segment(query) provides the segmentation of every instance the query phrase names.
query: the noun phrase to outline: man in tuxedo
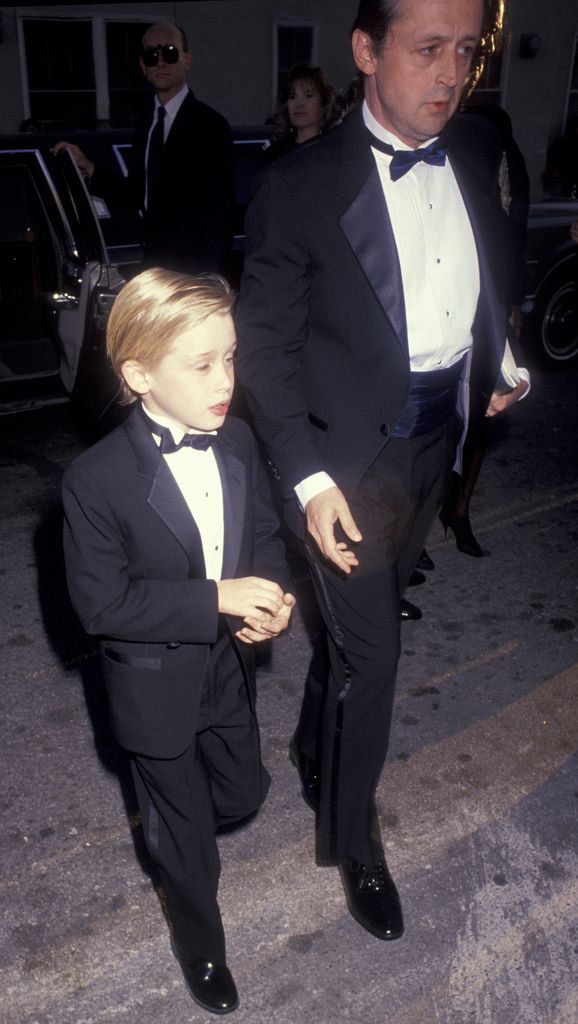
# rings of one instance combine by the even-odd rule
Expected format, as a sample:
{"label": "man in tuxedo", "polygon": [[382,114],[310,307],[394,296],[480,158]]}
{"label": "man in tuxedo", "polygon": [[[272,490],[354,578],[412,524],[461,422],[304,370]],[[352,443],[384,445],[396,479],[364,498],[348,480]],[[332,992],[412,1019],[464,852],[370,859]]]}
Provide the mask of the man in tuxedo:
{"label": "man in tuxedo", "polygon": [[171,23],[156,23],[144,34],[140,59],[141,70],[154,91],[154,105],[148,116],[138,124],[134,134],[126,182],[97,165],[74,144],[59,142],[53,151],[68,147],[88,182],[92,193],[114,201],[127,201],[142,214],[147,264],[190,273],[224,270],[232,242],[234,202],[233,144],[230,128],[222,115],[197,99],[186,83],[192,59],[184,31]]}
{"label": "man in tuxedo", "polygon": [[490,416],[520,397],[527,384],[501,378],[507,326],[495,256],[499,214],[497,183],[500,149],[491,127],[454,116],[483,31],[484,0],[361,0],[352,35],[353,55],[363,81],[364,103],[330,134],[272,166],[262,177],[248,213],[246,263],[236,318],[239,343],[238,371],[260,432],[284,486],[289,521],[304,537],[328,644],[329,668],[326,679],[316,659],[307,681],[301,717],[289,751],[300,773],[305,799],[317,812],[319,861],[338,863],[350,913],[379,939],[396,939],[403,933],[402,904],[384,857],[374,796],[386,754],[400,644],[399,601],[423,547],[466,427],[470,397],[483,402]]}

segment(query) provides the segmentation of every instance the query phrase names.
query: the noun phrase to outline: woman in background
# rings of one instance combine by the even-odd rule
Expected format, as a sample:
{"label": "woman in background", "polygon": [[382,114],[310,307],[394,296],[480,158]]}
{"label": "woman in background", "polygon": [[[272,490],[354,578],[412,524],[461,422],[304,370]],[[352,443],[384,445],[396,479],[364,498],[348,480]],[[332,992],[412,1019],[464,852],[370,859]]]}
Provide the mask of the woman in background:
{"label": "woman in background", "polygon": [[321,68],[298,65],[291,70],[284,93],[284,97],[273,118],[273,143],[265,150],[264,161],[269,162],[291,151],[298,145],[310,141],[337,122],[338,114],[336,94],[327,77]]}

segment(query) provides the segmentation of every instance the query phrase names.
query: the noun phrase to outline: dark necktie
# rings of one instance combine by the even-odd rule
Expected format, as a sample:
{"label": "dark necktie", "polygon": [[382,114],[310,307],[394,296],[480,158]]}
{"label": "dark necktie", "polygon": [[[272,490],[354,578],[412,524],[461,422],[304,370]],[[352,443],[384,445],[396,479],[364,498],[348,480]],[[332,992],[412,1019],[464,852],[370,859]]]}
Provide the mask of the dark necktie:
{"label": "dark necktie", "polygon": [[157,194],[160,189],[162,158],[164,143],[164,121],[166,114],[165,106],[159,105],[157,112],[157,119],[150,137],[147,164],[147,209],[150,209],[152,204],[154,204]]}
{"label": "dark necktie", "polygon": [[161,439],[160,449],[161,455],[171,454],[184,448],[189,447],[198,450],[206,451],[213,443],[216,437],[216,434],[185,434],[179,443],[175,443],[172,433],[169,428],[158,423],[149,417],[141,407],[142,414],[150,431]]}
{"label": "dark necktie", "polygon": [[416,164],[421,161],[431,165],[441,166],[445,164],[446,152],[437,139],[426,147],[408,150],[396,150],[391,146],[375,136],[368,130],[369,139],[372,146],[391,156],[390,169],[391,180],[395,181],[399,179]]}

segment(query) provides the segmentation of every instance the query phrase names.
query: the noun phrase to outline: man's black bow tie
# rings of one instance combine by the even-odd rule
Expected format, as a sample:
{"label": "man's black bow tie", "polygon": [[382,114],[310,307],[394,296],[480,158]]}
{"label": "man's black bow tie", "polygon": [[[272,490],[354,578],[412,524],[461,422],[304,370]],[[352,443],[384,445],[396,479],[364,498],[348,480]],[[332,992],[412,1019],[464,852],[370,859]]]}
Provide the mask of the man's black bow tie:
{"label": "man's black bow tie", "polygon": [[395,150],[392,146],[378,138],[368,130],[371,145],[392,157],[390,164],[390,174],[393,181],[398,180],[417,163],[421,161],[431,165],[441,166],[445,165],[446,152],[437,139],[426,147],[408,150]]}
{"label": "man's black bow tie", "polygon": [[214,442],[216,434],[185,434],[179,443],[175,443],[172,433],[169,428],[162,425],[153,420],[145,413],[143,408],[142,412],[147,425],[152,433],[160,437],[161,441],[160,446],[160,451],[162,455],[171,454],[184,448],[189,447],[198,450],[206,451]]}

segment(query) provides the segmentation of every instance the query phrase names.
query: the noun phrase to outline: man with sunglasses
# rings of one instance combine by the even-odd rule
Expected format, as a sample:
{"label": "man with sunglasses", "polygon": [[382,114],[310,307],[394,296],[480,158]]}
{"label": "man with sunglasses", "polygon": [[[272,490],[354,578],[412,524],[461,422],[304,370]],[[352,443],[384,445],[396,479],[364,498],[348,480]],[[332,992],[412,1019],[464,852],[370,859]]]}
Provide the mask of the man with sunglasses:
{"label": "man with sunglasses", "polygon": [[68,148],[90,184],[91,192],[112,201],[128,202],[142,212],[147,264],[184,272],[225,271],[232,240],[234,199],[233,146],[230,128],[222,115],[197,99],[186,83],[192,60],[184,30],[171,23],[156,23],[144,34],[140,59],[141,70],[154,91],[154,105],[148,116],[135,128],[127,181],[115,179],[103,168],[97,167],[76,145],[60,142],[54,149]]}

